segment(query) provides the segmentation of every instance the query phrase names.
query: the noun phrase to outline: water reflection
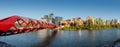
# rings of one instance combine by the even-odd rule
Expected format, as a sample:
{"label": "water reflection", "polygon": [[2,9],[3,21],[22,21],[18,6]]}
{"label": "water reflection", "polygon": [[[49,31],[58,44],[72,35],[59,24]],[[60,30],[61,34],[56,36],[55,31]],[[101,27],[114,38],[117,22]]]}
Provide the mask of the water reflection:
{"label": "water reflection", "polygon": [[58,31],[59,30],[55,30],[51,32],[49,36],[48,34],[49,32],[46,31],[48,30],[44,30],[44,32],[47,32],[47,36],[45,37],[43,41],[39,44],[38,45],[37,47],[46,47],[51,43]]}
{"label": "water reflection", "polygon": [[67,31],[61,30],[63,31],[45,30],[40,30],[36,32],[23,33],[21,34],[6,36],[0,36],[0,41],[5,42],[5,44],[7,43],[16,47],[120,47],[118,46],[120,43],[120,29],[108,29],[104,30],[95,30],[91,31],[87,30],[71,31]]}
{"label": "water reflection", "polygon": [[[37,31],[34,31],[32,32],[19,34],[6,36],[0,36],[0,41],[2,41],[12,45],[16,47],[45,47],[46,45],[50,45],[49,44],[52,40],[56,34],[57,33],[56,29],[55,31],[53,30],[49,31],[51,30],[41,30]],[[0,47],[1,47],[1,46],[0,45]]]}
{"label": "water reflection", "polygon": [[111,44],[112,46],[113,47],[120,47],[120,38],[116,40]]}
{"label": "water reflection", "polygon": [[82,34],[81,30],[78,30],[78,32],[81,39]]}
{"label": "water reflection", "polygon": [[89,30],[88,32],[89,42],[91,42],[90,45],[90,47],[95,47],[94,42],[95,38],[94,40],[94,31],[93,30]]}
{"label": "water reflection", "polygon": [[0,41],[0,47],[16,47],[14,46],[13,46],[4,42]]}

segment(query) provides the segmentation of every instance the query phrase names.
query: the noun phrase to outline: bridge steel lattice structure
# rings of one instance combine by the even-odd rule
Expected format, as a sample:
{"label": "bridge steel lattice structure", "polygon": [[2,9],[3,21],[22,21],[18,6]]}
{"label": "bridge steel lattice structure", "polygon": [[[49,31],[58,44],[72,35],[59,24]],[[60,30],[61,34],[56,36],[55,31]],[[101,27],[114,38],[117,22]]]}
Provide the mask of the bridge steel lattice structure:
{"label": "bridge steel lattice structure", "polygon": [[18,16],[11,16],[0,20],[0,35],[14,34],[16,34],[26,32],[34,31],[35,29],[35,31],[40,29],[53,28],[57,28],[58,26],[52,23],[50,23],[43,21],[37,20],[30,18]]}

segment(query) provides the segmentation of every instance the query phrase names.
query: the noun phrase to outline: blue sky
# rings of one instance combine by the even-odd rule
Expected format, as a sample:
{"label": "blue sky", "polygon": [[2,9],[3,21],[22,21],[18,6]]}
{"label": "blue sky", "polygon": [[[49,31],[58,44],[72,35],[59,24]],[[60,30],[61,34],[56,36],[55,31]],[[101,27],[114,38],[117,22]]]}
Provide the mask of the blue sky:
{"label": "blue sky", "polygon": [[55,16],[59,16],[64,17],[64,19],[72,18],[77,17],[81,17],[82,19],[86,19],[87,16],[92,16],[96,18],[100,17],[101,18],[105,20],[108,19],[119,19],[120,21],[119,17],[120,19],[120,0],[0,0],[0,18],[9,17],[7,16],[16,15],[23,16],[33,18],[40,18],[47,14],[52,13],[56,14],[55,15]]}

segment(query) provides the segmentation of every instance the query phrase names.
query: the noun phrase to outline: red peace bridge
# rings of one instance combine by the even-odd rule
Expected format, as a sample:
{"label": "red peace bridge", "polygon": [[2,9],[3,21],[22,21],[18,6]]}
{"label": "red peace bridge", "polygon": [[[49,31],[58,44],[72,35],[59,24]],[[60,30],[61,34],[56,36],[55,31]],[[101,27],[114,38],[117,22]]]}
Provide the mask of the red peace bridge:
{"label": "red peace bridge", "polygon": [[22,33],[27,32],[29,32],[35,30],[35,31],[41,29],[51,28],[51,29],[59,27],[58,26],[52,23],[50,23],[43,21],[37,20],[30,18],[18,16],[11,16],[0,20],[0,35],[14,34]]}

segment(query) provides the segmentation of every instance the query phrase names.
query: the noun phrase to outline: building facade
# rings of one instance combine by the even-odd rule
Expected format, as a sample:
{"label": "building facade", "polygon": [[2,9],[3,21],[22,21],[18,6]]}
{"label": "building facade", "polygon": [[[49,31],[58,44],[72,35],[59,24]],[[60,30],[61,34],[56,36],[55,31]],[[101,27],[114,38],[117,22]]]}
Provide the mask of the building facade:
{"label": "building facade", "polygon": [[63,18],[58,16],[54,18],[56,19],[52,20],[54,21],[54,24],[59,25],[61,23],[59,22],[63,20]]}

